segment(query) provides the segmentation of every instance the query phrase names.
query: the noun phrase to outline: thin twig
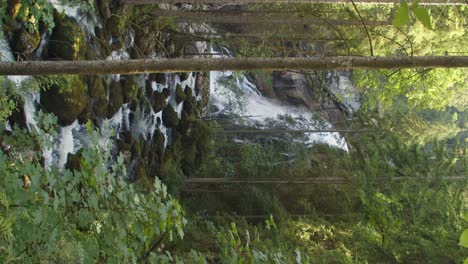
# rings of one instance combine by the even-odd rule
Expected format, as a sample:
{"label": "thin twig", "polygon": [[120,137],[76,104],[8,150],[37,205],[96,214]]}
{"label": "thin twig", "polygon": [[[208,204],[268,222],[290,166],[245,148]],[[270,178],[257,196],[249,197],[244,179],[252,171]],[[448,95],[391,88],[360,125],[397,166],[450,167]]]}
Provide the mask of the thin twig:
{"label": "thin twig", "polygon": [[363,19],[354,1],[355,0],[350,0],[360,19],[367,35],[369,41],[370,49],[371,56],[374,56],[372,41],[369,34],[367,27],[365,24]]}

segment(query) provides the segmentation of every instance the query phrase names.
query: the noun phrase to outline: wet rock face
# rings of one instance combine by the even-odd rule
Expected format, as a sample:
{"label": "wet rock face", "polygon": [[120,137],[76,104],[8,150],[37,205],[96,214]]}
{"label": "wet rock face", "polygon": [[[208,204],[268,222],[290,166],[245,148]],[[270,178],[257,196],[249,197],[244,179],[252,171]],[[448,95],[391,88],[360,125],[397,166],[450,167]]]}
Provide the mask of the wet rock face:
{"label": "wet rock face", "polygon": [[64,77],[71,79],[63,80],[59,84],[55,83],[53,84],[47,89],[41,93],[41,104],[47,111],[55,114],[58,118],[58,123],[63,126],[67,126],[73,123],[86,108],[87,104],[87,91],[81,79],[75,76],[71,77]]}
{"label": "wet rock face", "polygon": [[115,115],[122,105],[123,105],[124,101],[123,89],[121,84],[120,81],[112,80],[109,86],[109,101],[107,117],[110,118]]}
{"label": "wet rock face", "polygon": [[78,24],[71,18],[58,14],[58,12],[54,12],[54,18],[55,26],[53,30],[49,41],[47,49],[48,57],[52,58],[68,60],[78,60],[83,56],[85,52],[84,48],[86,44],[86,40],[84,34],[84,32]]}

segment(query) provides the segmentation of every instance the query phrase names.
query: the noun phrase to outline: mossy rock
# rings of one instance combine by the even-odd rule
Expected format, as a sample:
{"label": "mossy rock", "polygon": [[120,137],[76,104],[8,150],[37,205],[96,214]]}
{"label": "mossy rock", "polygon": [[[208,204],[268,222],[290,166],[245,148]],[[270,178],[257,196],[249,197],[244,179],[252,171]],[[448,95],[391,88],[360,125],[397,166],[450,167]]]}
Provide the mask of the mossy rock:
{"label": "mossy rock", "polygon": [[124,101],[123,89],[121,84],[119,81],[113,80],[112,80],[109,86],[109,100],[107,117],[110,118],[115,115],[115,114],[120,108],[123,105]]}
{"label": "mossy rock", "polygon": [[151,100],[151,104],[154,112],[156,113],[160,111],[165,108],[167,104],[166,101],[166,100],[162,93],[156,92],[155,92],[152,97]]}
{"label": "mossy rock", "polygon": [[196,103],[193,99],[191,100],[185,100],[183,106],[183,112],[187,113],[189,116],[194,115],[196,115]]}
{"label": "mossy rock", "polygon": [[95,47],[91,46],[86,46],[85,53],[85,54],[84,58],[87,60],[95,60],[99,59],[99,51],[97,51]]}
{"label": "mossy rock", "polygon": [[190,174],[196,171],[196,160],[197,150],[196,146],[197,145],[192,142],[187,142],[183,144],[183,151],[182,168],[185,174]]}
{"label": "mossy rock", "polygon": [[77,60],[82,58],[85,53],[86,41],[85,37],[84,32],[78,24],[71,18],[64,16],[60,15],[58,12],[54,12],[54,18],[55,26],[52,31],[52,33],[47,47],[48,53],[48,58],[59,58],[67,60]]}
{"label": "mossy rock", "polygon": [[166,99],[171,95],[171,93],[170,89],[166,88],[165,87],[162,91],[162,93]]}
{"label": "mossy rock", "polygon": [[147,79],[145,83],[145,92],[147,97],[150,97],[152,95],[154,91],[152,87],[152,81],[148,79]]}
{"label": "mossy rock", "polygon": [[104,118],[107,116],[107,111],[108,105],[106,89],[105,84],[104,86],[105,81],[98,77],[93,79],[91,83],[88,87],[88,91],[90,98],[90,99],[92,106],[91,111],[93,112],[94,116]]}
{"label": "mossy rock", "polygon": [[111,17],[111,12],[109,6],[109,1],[107,0],[96,0],[96,3],[97,9],[101,18],[101,19],[105,20]]}
{"label": "mossy rock", "polygon": [[136,139],[131,147],[131,149],[132,157],[136,158],[137,157],[141,157],[142,149],[142,140],[140,139]]}
{"label": "mossy rock", "polygon": [[47,111],[55,114],[58,118],[58,123],[63,126],[71,125],[86,108],[88,99],[87,92],[82,80],[78,77],[73,75],[74,76],[61,76],[49,83],[54,83],[49,87],[42,87],[46,89],[41,94],[41,103]]}
{"label": "mossy rock", "polygon": [[186,86],[186,88],[184,90],[185,95],[186,99],[191,99],[193,100],[194,98],[192,89],[190,87]]}
{"label": "mossy rock", "polygon": [[[126,26],[128,18],[126,9],[127,9],[124,5],[120,5],[116,3],[118,5],[115,5],[111,6],[112,10],[112,15],[108,18],[106,22],[106,26],[107,30],[111,33],[112,37],[117,38],[121,37],[122,36]],[[115,2],[120,2],[118,1],[112,1],[113,3]]]}
{"label": "mossy rock", "polygon": [[40,45],[41,39],[40,34],[36,31],[33,33],[28,32],[25,28],[21,28],[13,32],[12,41],[13,45],[12,46],[13,53],[15,54],[16,58],[26,59],[30,58],[35,49]]}
{"label": "mossy rock", "polygon": [[177,104],[179,104],[186,99],[186,97],[183,89],[182,88],[182,87],[179,83],[176,87],[176,100]]}
{"label": "mossy rock", "polygon": [[157,129],[154,133],[150,147],[151,147],[148,157],[149,163],[149,171],[151,175],[155,175],[159,174],[157,170],[161,167],[164,160],[165,148],[164,144],[165,140],[164,134],[158,130]]}
{"label": "mossy rock", "polygon": [[180,80],[183,81],[188,79],[190,75],[190,73],[188,72],[182,72],[180,75]]}
{"label": "mossy rock", "polygon": [[163,122],[167,127],[171,128],[175,128],[179,124],[179,120],[177,114],[171,105],[169,105],[165,107],[162,113],[162,118]]}
{"label": "mossy rock", "polygon": [[137,97],[139,90],[137,82],[134,76],[130,75],[123,81],[122,87],[123,85],[123,92],[124,102],[126,103],[130,103],[133,99],[137,98]]}
{"label": "mossy rock", "polygon": [[166,82],[166,74],[162,73],[150,73],[148,77],[149,80],[154,81],[155,81],[160,84],[165,84]]}

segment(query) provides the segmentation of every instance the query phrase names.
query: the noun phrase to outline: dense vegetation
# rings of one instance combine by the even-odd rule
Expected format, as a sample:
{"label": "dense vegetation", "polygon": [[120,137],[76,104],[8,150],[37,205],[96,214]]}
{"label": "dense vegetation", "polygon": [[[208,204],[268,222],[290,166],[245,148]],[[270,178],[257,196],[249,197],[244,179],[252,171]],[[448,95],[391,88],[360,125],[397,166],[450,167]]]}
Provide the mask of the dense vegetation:
{"label": "dense vegetation", "polygon": [[[191,89],[176,88],[174,95],[178,103],[185,102],[180,117],[166,101],[165,92],[153,93],[150,102],[143,100],[146,93],[137,88],[135,79],[127,76],[122,83],[102,78],[70,76],[35,77],[19,83],[0,77],[0,262],[5,263],[376,263],[462,263],[468,257],[467,180],[468,163],[466,129],[467,110],[466,91],[467,69],[447,69],[397,71],[354,71],[351,75],[362,101],[360,111],[343,117],[337,127],[365,132],[345,134],[349,152],[322,144],[306,145],[285,132],[278,136],[249,134],[235,137],[223,130],[234,124],[228,119],[204,118],[202,114],[207,102],[197,102]],[[411,7],[418,21],[400,16],[409,7],[399,6],[389,37],[374,33],[374,52],[378,55],[405,53],[423,54],[445,52],[449,45],[462,53],[466,43],[466,7],[433,7],[424,11]],[[17,9],[8,9],[14,1],[0,1],[0,16],[5,34],[13,39],[15,23],[20,24],[33,36],[47,27],[52,33],[54,25],[60,25],[70,33],[63,36],[59,26],[52,37],[63,37],[72,42],[71,49],[48,48],[58,54],[49,55],[71,60],[99,58],[78,41],[85,34],[62,16],[46,1],[31,1],[29,6],[20,4]],[[161,112],[162,121],[172,130],[171,142],[164,150],[164,140],[155,132],[153,149],[145,152],[144,138],[131,145],[110,129],[108,121],[124,103],[132,104],[141,100],[132,111],[146,111],[144,106]],[[140,56],[151,54],[150,42],[160,40],[144,30],[153,25],[159,30],[178,31],[177,24],[170,19],[148,22],[148,12],[136,8],[108,17],[106,21],[114,39],[127,28],[135,27]],[[45,156],[61,126],[71,125],[77,117],[86,124],[87,140],[76,155],[70,155],[64,168],[45,165]],[[269,9],[319,14],[329,11],[329,19],[357,18],[353,8],[346,5],[298,5],[296,10],[276,4]],[[368,42],[363,31],[347,30],[343,38],[355,39],[345,46],[330,44],[319,52],[351,52],[361,54],[368,53]],[[227,37],[215,41],[223,42],[240,56],[276,56],[279,52],[268,45],[249,47],[246,39],[234,42]],[[35,112],[36,125],[25,125],[18,121],[24,99],[33,90],[41,93],[42,110]],[[231,180],[282,179],[287,183],[249,184],[187,184],[187,178],[216,178]],[[311,73],[314,88],[320,87],[320,98],[340,105],[345,100],[332,96],[322,73]],[[361,17],[388,18],[392,7],[360,7]],[[316,179],[327,177],[339,177],[343,182],[311,184],[293,184],[296,179]],[[93,1],[81,1],[83,11],[104,14],[102,5],[94,6]],[[80,114],[89,95],[94,100],[88,115]],[[268,73],[252,73],[259,80],[269,83]],[[119,45],[114,43],[100,51],[104,57]],[[432,25],[426,20],[426,12],[438,17]],[[28,50],[17,50],[17,56],[27,60]],[[248,25],[243,30],[260,30],[262,25]],[[294,122],[292,118],[283,116],[283,123]],[[388,43],[405,43],[397,49]],[[139,161],[136,170],[129,157]],[[180,52],[172,45],[171,56]],[[260,4],[255,10],[269,10]],[[265,39],[275,36],[266,34]]]}

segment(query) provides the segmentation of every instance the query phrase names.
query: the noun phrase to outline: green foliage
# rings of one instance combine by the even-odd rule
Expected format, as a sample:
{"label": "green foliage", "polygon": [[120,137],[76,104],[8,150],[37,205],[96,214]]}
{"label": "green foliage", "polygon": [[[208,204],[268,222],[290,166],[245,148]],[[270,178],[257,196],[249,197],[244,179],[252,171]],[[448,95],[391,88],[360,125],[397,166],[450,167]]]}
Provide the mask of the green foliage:
{"label": "green foliage", "polygon": [[393,24],[400,27],[406,25],[409,21],[410,16],[409,15],[409,9],[408,5],[406,1],[403,1],[400,5],[395,13],[393,20]]}
{"label": "green foliage", "polygon": [[431,20],[428,10],[422,7],[418,6],[418,4],[416,0],[411,6],[408,6],[407,2],[403,1],[400,5],[395,13],[393,21],[393,25],[399,27],[406,25],[410,20],[410,13],[413,13],[418,21],[420,21],[424,26],[425,27],[429,29],[432,29]]}
{"label": "green foliage", "polygon": [[[374,109],[378,107],[384,111],[390,108],[400,97],[406,97],[408,105],[410,109],[437,109],[442,110],[449,106],[454,105],[457,98],[464,93],[467,75],[465,69],[434,69],[432,70],[398,70],[393,72],[389,70],[375,71],[353,71],[353,78],[358,89],[363,92],[366,100],[367,107]],[[462,105],[458,104],[460,108],[466,107],[466,100]]]}
{"label": "green foliage", "polygon": [[[167,193],[167,189],[159,180],[155,180],[152,190],[148,192],[141,190],[137,186],[126,181],[126,172],[121,155],[114,164],[110,158],[110,146],[105,144],[109,140],[101,140],[106,136],[95,130],[88,123],[88,131],[92,145],[82,150],[81,171],[58,170],[54,167],[47,169],[42,168],[35,153],[30,151],[29,144],[18,145],[19,135],[26,135],[26,139],[30,136],[19,130],[15,131],[14,136],[4,138],[6,142],[12,143],[13,149],[7,154],[0,152],[0,168],[3,173],[0,182],[2,216],[0,222],[2,237],[7,238],[0,243],[0,258],[3,262],[17,259],[24,263],[53,261],[63,263],[107,261],[112,262],[134,262],[140,257],[144,255],[159,238],[166,237],[171,241],[176,236],[182,238],[184,234],[182,229],[186,222],[180,204]],[[45,135],[45,129],[53,127],[49,119],[45,119],[36,135]],[[30,185],[23,184],[25,177],[30,180]],[[15,155],[23,155],[23,159],[17,160]],[[51,137],[42,137],[45,141]]]}
{"label": "green foliage", "polygon": [[412,9],[412,10],[418,21],[419,20],[424,26],[425,27],[429,29],[432,29],[431,20],[430,14],[429,13],[427,9],[420,7],[416,7]]}
{"label": "green foliage", "polygon": [[12,95],[6,91],[11,88],[12,85],[9,81],[7,84],[3,77],[0,77],[0,85],[3,87],[0,87],[0,123],[4,123],[6,120],[12,113],[16,106]]}

